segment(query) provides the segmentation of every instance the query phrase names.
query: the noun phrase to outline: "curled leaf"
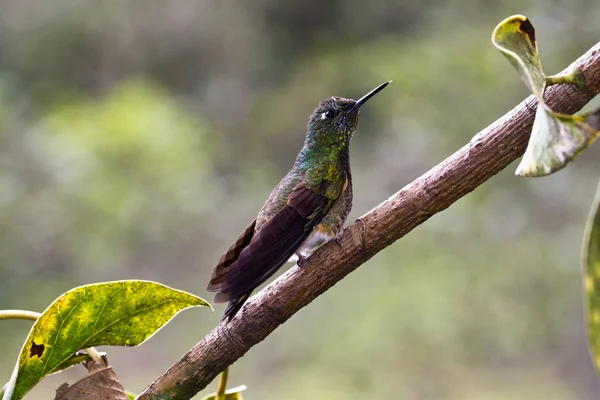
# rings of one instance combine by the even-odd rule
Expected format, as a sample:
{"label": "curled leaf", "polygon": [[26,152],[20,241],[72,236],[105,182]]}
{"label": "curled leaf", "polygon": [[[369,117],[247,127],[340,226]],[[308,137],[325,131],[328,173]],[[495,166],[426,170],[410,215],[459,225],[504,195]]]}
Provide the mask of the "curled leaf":
{"label": "curled leaf", "polygon": [[119,381],[112,367],[90,360],[85,365],[88,370],[88,375],[70,386],[66,383],[60,386],[56,391],[55,400],[128,400],[128,397],[123,387]]}
{"label": "curled leaf", "polygon": [[544,100],[543,96],[546,85],[560,83],[571,83],[581,86],[584,80],[580,70],[575,70],[570,74],[559,76],[548,77],[544,74],[539,57],[535,35],[535,30],[529,19],[521,15],[515,15],[501,22],[495,29],[492,35],[492,42],[506,57],[517,70],[522,79],[531,92],[537,99],[539,105],[535,117],[530,140],[524,156],[515,173],[521,176],[542,176],[550,174],[562,168],[583,150],[591,145],[600,136],[600,109],[578,116],[557,113],[551,110]]}
{"label": "curled leaf", "polygon": [[535,30],[529,19],[521,15],[515,15],[504,20],[496,27],[492,35],[492,42],[506,57],[509,61],[518,71],[522,79],[530,90],[539,99],[543,99],[543,93],[546,83],[546,78],[541,65],[539,57],[535,35]]}
{"label": "curled leaf", "polygon": [[21,398],[45,376],[58,370],[64,366],[76,351],[93,346],[103,345],[136,346],[144,342],[175,316],[179,312],[189,307],[200,306],[211,307],[208,303],[199,297],[154,282],[142,281],[119,281],[82,286],[67,292],[54,301],[43,313],[33,326],[23,347],[15,370],[2,400],[17,400]]}
{"label": "curled leaf", "polygon": [[600,109],[581,115],[568,115],[556,113],[548,110],[546,105],[537,109],[531,136],[527,149],[516,171],[516,175],[534,177],[548,175],[563,168],[579,154],[593,143],[598,137],[600,133]]}

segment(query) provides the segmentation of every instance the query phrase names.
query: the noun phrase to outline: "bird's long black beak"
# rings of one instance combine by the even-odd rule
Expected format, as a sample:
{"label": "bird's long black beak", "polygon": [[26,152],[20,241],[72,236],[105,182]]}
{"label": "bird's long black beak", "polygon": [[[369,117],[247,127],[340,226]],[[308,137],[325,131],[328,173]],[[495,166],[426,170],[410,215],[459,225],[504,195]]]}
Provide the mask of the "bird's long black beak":
{"label": "bird's long black beak", "polygon": [[385,88],[392,81],[388,81],[383,83],[362,97],[358,100],[356,102],[349,111],[356,111],[363,105],[372,97]]}

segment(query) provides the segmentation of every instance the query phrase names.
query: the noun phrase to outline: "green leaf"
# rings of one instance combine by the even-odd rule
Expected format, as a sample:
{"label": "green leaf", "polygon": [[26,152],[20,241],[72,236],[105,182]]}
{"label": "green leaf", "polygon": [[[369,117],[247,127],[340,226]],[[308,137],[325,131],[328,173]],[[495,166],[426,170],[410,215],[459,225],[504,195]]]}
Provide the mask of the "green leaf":
{"label": "green leaf", "polygon": [[23,347],[14,373],[2,400],[17,400],[21,398],[45,376],[56,371],[79,350],[93,346],[102,345],[136,346],[148,339],[179,312],[189,307],[198,306],[211,307],[206,301],[194,295],[153,282],[145,281],[118,281],[82,286],[67,292],[54,301],[43,313],[33,326]]}
{"label": "green leaf", "polygon": [[553,112],[544,107],[538,107],[529,143],[525,153],[515,173],[520,176],[529,176],[533,177],[549,175],[563,168],[579,154],[593,143],[598,137],[600,133],[600,109],[581,115],[566,115]]}
{"label": "green leaf", "polygon": [[542,69],[541,62],[539,58],[535,34],[535,30],[530,22],[525,16],[519,15],[515,15],[504,20],[496,27],[492,35],[492,42],[507,58],[512,65],[517,69],[522,79],[530,90],[538,99],[542,98],[546,83],[546,77]]}
{"label": "green leaf", "polygon": [[535,29],[529,20],[521,15],[515,15],[501,22],[495,29],[492,35],[492,42],[507,58],[516,69],[524,82],[537,99],[539,105],[536,113],[531,136],[527,149],[523,158],[517,169],[516,174],[522,176],[542,176],[550,174],[562,168],[582,151],[593,143],[600,134],[600,108],[591,112],[577,116],[562,114],[552,111],[545,102],[543,96],[546,86],[550,84],[563,83],[570,83],[585,87],[583,77],[580,71],[576,70],[569,74],[560,76],[548,77],[544,74],[539,57],[535,35]]}
{"label": "green leaf", "polygon": [[[240,393],[248,388],[244,385],[239,386],[225,391],[226,396],[225,397],[226,400],[243,400],[242,394]],[[202,398],[201,400],[215,400],[216,396],[216,393],[212,393]]]}
{"label": "green leaf", "polygon": [[[87,348],[86,352],[72,355],[69,359],[54,369],[53,373],[55,373],[71,367],[75,365],[92,359],[92,357],[88,354],[91,350],[101,357],[106,355],[102,352],[98,352],[93,348]],[[37,312],[25,310],[0,310],[0,319],[23,319],[35,321],[43,314]],[[3,394],[3,389],[0,393],[1,397]]]}
{"label": "green leaf", "polygon": [[587,295],[587,326],[591,353],[597,368],[600,372],[600,185],[599,185],[587,225],[583,249],[583,256],[584,268],[586,273],[585,280],[585,288]]}

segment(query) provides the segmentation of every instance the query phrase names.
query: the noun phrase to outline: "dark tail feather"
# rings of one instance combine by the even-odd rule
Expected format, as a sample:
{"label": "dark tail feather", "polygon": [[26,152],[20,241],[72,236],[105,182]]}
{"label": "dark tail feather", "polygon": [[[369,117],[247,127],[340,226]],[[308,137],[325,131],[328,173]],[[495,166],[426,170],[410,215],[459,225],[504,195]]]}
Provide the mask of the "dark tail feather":
{"label": "dark tail feather", "polygon": [[229,302],[225,310],[221,321],[227,320],[227,322],[231,321],[231,320],[243,306],[244,304],[250,296],[251,293],[245,293],[239,297]]}

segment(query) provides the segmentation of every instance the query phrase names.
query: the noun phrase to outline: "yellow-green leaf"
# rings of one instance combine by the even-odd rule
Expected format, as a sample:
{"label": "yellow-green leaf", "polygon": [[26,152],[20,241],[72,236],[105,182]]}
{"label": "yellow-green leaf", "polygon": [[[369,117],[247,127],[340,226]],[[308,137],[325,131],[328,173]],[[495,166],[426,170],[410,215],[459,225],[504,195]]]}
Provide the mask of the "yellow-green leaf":
{"label": "yellow-green leaf", "polygon": [[538,53],[537,44],[535,37],[535,30],[530,21],[524,16],[520,15],[516,15],[503,20],[494,30],[492,36],[492,42],[507,58],[512,65],[517,69],[522,79],[531,91],[538,99],[542,98],[546,83],[546,78],[542,68]]}
{"label": "yellow-green leaf", "polygon": [[153,282],[145,281],[119,281],[82,286],[67,292],[54,301],[43,313],[33,326],[23,347],[15,370],[2,400],[17,400],[21,398],[45,376],[57,370],[78,350],[99,345],[136,346],[148,339],[179,312],[189,307],[200,306],[211,307],[206,301],[194,295]]}
{"label": "yellow-green leaf", "polygon": [[599,185],[587,225],[583,249],[583,257],[585,272],[585,288],[587,295],[587,323],[589,340],[591,353],[597,368],[600,372],[600,185]]}
{"label": "yellow-green leaf", "polygon": [[[102,357],[106,353],[98,352],[93,348],[87,348],[84,353],[72,355],[69,359],[54,369],[53,374],[75,365],[93,359],[88,353],[92,352],[97,354],[98,357]],[[0,310],[0,319],[23,319],[35,321],[43,314],[37,312],[25,310]],[[2,390],[0,396],[4,395]]]}
{"label": "yellow-green leaf", "polygon": [[523,158],[517,169],[516,174],[522,176],[542,176],[550,174],[562,168],[576,156],[595,141],[600,134],[600,109],[578,116],[567,115],[554,112],[545,102],[543,96],[546,85],[560,83],[569,83],[581,85],[584,79],[580,71],[576,70],[569,74],[560,76],[548,77],[544,74],[539,57],[535,35],[535,29],[531,23],[525,16],[515,15],[501,22],[495,29],[492,35],[492,42],[507,58],[517,70],[524,82],[537,99],[539,105],[536,113],[531,136],[527,149]]}
{"label": "yellow-green leaf", "polygon": [[[236,387],[225,391],[225,399],[228,400],[243,400],[243,398],[241,392],[247,389],[246,385],[243,385]],[[202,398],[201,400],[215,400],[216,396],[216,393],[212,393]]]}
{"label": "yellow-green leaf", "polygon": [[563,168],[580,153],[592,144],[598,137],[600,133],[600,109],[581,115],[569,115],[561,114],[550,111],[545,107],[538,107],[529,143],[525,153],[515,173],[520,176],[529,176],[534,177],[548,175]]}

